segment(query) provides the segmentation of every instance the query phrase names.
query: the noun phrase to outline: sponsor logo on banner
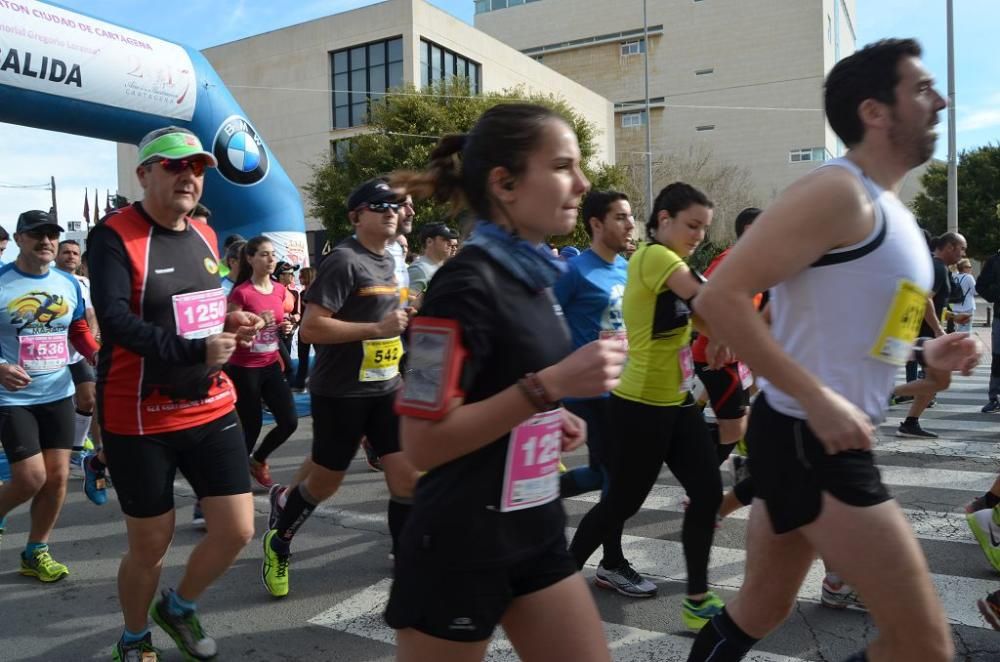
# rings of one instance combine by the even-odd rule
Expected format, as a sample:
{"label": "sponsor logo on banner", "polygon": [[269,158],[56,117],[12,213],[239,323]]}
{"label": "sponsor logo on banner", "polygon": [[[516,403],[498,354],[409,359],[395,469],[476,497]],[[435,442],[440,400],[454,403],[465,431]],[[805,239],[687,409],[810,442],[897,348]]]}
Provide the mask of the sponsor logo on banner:
{"label": "sponsor logo on banner", "polygon": [[270,240],[276,254],[277,259],[302,267],[309,266],[309,254],[307,240],[305,233],[299,232],[276,232],[266,232],[262,234]]}
{"label": "sponsor logo on banner", "polygon": [[245,118],[234,115],[224,121],[217,132],[213,144],[212,151],[218,162],[218,171],[224,178],[237,185],[246,186],[255,185],[265,178],[269,169],[269,159],[262,140],[255,130]]}
{"label": "sponsor logo on banner", "polygon": [[196,81],[193,64],[183,47],[126,28],[33,0],[20,0],[16,2],[0,2],[0,85],[38,92],[186,121],[193,117],[196,98]]}

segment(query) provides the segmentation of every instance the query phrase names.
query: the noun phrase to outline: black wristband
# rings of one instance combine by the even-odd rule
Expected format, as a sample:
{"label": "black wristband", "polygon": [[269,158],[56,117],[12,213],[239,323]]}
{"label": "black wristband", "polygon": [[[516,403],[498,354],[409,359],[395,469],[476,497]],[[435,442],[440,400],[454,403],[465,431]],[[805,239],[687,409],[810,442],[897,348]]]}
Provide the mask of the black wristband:
{"label": "black wristband", "polygon": [[923,368],[927,367],[924,355],[924,344],[932,338],[926,337],[919,337],[915,342],[913,350],[914,354],[914,359],[918,365]]}

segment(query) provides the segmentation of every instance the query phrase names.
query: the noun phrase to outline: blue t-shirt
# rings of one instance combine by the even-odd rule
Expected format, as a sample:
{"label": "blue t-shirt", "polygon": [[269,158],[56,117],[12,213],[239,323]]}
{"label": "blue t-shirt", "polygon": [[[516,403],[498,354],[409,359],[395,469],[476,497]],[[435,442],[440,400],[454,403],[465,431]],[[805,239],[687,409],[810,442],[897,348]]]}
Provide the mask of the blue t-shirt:
{"label": "blue t-shirt", "polygon": [[74,392],[74,385],[65,361],[73,351],[67,335],[72,321],[84,319],[85,307],[79,282],[70,274],[52,268],[44,275],[30,275],[19,271],[13,262],[0,267],[0,357],[0,362],[16,364],[20,363],[33,380],[25,389],[13,392],[0,387],[0,406],[12,406],[48,403],[72,396]]}
{"label": "blue t-shirt", "polygon": [[567,271],[555,284],[554,291],[570,329],[574,346],[578,348],[598,338],[601,331],[620,331],[625,329],[622,306],[627,273],[627,261],[616,255],[614,262],[610,264],[592,250],[588,249],[567,262]]}

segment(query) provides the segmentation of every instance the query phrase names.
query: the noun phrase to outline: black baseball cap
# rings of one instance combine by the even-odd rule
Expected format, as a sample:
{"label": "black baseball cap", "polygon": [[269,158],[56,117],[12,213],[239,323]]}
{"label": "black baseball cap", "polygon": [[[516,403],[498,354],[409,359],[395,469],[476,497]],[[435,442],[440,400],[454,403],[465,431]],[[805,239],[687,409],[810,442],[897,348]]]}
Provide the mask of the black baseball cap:
{"label": "black baseball cap", "polygon": [[393,190],[385,179],[381,178],[376,178],[367,181],[361,184],[352,191],[347,200],[347,207],[349,211],[353,211],[362,205],[369,203],[380,202],[400,202],[401,196]]}
{"label": "black baseball cap", "polygon": [[65,231],[48,212],[37,210],[24,211],[19,215],[15,232],[19,233],[40,230],[44,228],[53,228],[61,232]]}
{"label": "black baseball cap", "polygon": [[279,261],[276,265],[273,273],[276,277],[285,273],[293,273],[299,269],[299,265],[293,265],[285,261]]}
{"label": "black baseball cap", "polygon": [[432,223],[422,227],[421,234],[422,241],[433,238],[442,237],[451,240],[460,238],[458,232],[443,223]]}

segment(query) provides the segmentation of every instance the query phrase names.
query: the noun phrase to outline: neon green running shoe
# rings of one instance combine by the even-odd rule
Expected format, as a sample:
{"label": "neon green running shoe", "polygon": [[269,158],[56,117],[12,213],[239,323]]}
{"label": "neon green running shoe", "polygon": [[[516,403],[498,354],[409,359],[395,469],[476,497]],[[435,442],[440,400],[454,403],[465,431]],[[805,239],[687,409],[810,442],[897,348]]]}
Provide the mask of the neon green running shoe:
{"label": "neon green running shoe", "polygon": [[979,543],[991,565],[1000,572],[1000,505],[993,508],[967,514],[966,519],[972,532]]}
{"label": "neon green running shoe", "polygon": [[748,447],[744,438],[741,438],[737,443],[735,450],[736,453],[744,457],[748,457],[749,455]]}
{"label": "neon green running shoe", "polygon": [[21,553],[21,565],[19,574],[36,578],[43,582],[49,583],[57,581],[69,575],[69,570],[65,565],[55,561],[50,554],[48,546],[45,545],[35,550],[31,559],[27,559]]}
{"label": "neon green running shoe", "polygon": [[278,532],[274,528],[265,533],[263,540],[263,560],[261,574],[262,581],[265,587],[272,596],[278,598],[287,596],[289,591],[289,570],[290,554],[279,554],[272,548],[271,541]]}
{"label": "neon green running shoe", "polygon": [[114,649],[112,658],[113,662],[159,662],[160,651],[152,645],[151,634],[147,633],[143,639],[133,643],[127,644],[120,639]]}
{"label": "neon green running shoe", "polygon": [[93,442],[89,436],[84,439],[83,445],[83,449],[89,451],[94,451],[95,447]]}
{"label": "neon green running shoe", "polygon": [[713,592],[708,591],[700,605],[696,606],[687,598],[683,601],[682,608],[682,619],[686,627],[693,632],[698,632],[715,616],[723,610],[724,604],[720,597]]}

